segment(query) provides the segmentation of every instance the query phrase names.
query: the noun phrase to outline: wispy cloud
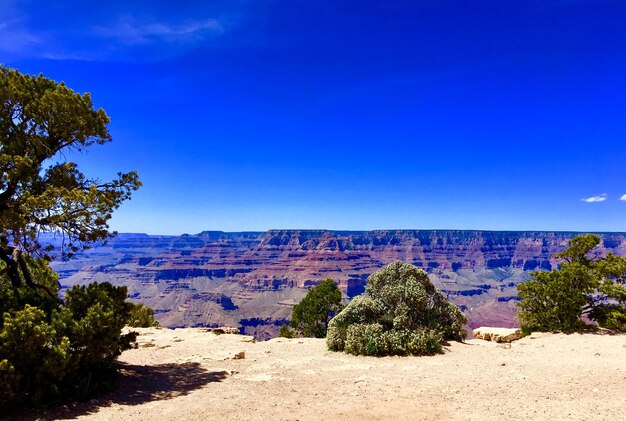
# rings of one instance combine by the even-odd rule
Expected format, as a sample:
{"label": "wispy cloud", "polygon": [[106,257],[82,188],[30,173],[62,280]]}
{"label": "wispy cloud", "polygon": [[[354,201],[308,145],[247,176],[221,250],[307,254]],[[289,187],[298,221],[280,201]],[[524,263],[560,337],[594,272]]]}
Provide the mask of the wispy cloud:
{"label": "wispy cloud", "polygon": [[241,5],[194,9],[193,14],[183,8],[181,13],[167,13],[156,6],[138,14],[136,7],[115,5],[93,6],[102,8],[102,13],[81,13],[80,6],[51,24],[47,16],[56,9],[52,4],[41,8],[11,0],[3,0],[0,9],[0,55],[3,61],[9,62],[32,58],[53,60],[106,61],[117,61],[121,60],[140,61],[161,60],[177,56],[218,39],[232,27],[239,24],[238,15]]}
{"label": "wispy cloud", "polygon": [[14,53],[29,49],[38,45],[41,44],[41,37],[34,33],[22,27],[22,26],[18,20],[0,22],[0,51],[10,53]]}
{"label": "wispy cloud", "polygon": [[171,24],[163,22],[142,23],[130,18],[122,18],[115,25],[109,26],[93,26],[93,33],[98,36],[117,41],[124,45],[129,46],[145,45],[157,42],[177,43],[201,40],[209,36],[215,36],[223,33],[224,29],[219,20],[215,19],[208,19],[180,24]]}
{"label": "wispy cloud", "polygon": [[[586,198],[582,198],[581,201],[589,203],[595,203],[607,201],[608,195],[604,193],[599,195],[593,196]],[[625,194],[622,198],[622,200],[626,200],[626,199],[623,198],[626,196]]]}
{"label": "wispy cloud", "polygon": [[620,201],[626,201],[626,194],[625,194],[620,197]]}

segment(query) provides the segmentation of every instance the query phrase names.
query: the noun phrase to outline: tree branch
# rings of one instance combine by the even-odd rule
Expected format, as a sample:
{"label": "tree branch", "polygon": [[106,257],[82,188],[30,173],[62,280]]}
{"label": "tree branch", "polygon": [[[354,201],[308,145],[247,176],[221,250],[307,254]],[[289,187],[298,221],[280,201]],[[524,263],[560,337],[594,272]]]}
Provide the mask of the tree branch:
{"label": "tree branch", "polygon": [[35,283],[32,278],[27,264],[21,252],[16,248],[13,254],[15,259],[18,263],[25,280],[26,285],[32,288],[36,289],[40,289],[44,291],[52,298],[58,302],[62,304],[63,302],[58,296],[58,295],[53,293],[47,286]]}
{"label": "tree branch", "polygon": [[4,261],[7,267],[4,269],[9,277],[13,286],[17,288],[22,286],[22,282],[21,278],[19,274],[17,263],[11,258],[9,253],[4,248],[0,254],[0,260]]}

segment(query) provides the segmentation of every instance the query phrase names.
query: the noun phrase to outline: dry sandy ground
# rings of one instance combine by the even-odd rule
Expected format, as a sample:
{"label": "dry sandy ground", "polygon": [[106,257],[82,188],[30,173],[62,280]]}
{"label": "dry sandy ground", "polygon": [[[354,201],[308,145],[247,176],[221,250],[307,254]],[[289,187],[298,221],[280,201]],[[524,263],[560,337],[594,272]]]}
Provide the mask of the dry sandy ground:
{"label": "dry sandy ground", "polygon": [[[198,329],[140,329],[139,348],[125,352],[120,359],[125,366],[120,387],[116,392],[87,403],[62,408],[43,414],[20,414],[19,419],[140,420],[345,420],[548,419],[615,420],[626,419],[626,335],[564,335],[542,334],[525,338],[508,346],[476,340],[450,344],[445,354],[432,357],[358,357],[327,351],[323,339],[282,339],[253,343],[250,337],[235,335],[217,335]],[[245,351],[245,359],[232,359],[240,351]]]}

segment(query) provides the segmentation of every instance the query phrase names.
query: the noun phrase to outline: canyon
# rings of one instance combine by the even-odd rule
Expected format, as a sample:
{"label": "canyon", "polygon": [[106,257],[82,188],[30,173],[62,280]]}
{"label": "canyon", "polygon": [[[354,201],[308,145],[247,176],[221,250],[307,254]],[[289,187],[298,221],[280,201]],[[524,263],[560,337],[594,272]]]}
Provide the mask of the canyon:
{"label": "canyon", "polygon": [[[303,298],[309,288],[328,278],[334,279],[342,291],[346,302],[364,291],[367,277],[380,268],[397,260],[408,262],[425,270],[433,282],[448,298],[462,309],[468,318],[468,330],[483,325],[506,327],[515,326],[516,285],[528,279],[533,270],[549,270],[559,265],[553,256],[567,246],[569,240],[580,233],[570,232],[543,232],[424,230],[335,231],[321,230],[271,230],[266,232],[232,232],[206,231],[195,235],[163,236],[140,234],[119,234],[104,245],[96,246],[79,254],[69,261],[54,260],[51,265],[58,273],[62,288],[102,281],[127,286],[130,299],[154,307],[156,319],[165,327],[203,327],[232,326],[259,339],[268,339],[277,335],[280,325],[289,320],[293,306]],[[596,252],[626,256],[626,233],[601,233],[602,243]],[[60,240],[48,234],[47,242],[54,244]]]}

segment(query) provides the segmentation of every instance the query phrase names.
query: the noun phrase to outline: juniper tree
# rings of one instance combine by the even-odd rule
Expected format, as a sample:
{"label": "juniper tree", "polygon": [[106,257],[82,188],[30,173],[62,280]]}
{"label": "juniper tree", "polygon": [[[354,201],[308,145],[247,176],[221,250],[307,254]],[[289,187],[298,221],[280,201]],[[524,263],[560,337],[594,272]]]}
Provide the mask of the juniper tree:
{"label": "juniper tree", "polygon": [[[107,129],[109,118],[103,110],[94,108],[89,94],[79,94],[59,83],[41,76],[24,75],[15,70],[0,66],[0,409],[21,404],[37,404],[52,400],[74,398],[83,399],[114,384],[117,367],[114,360],[134,339],[134,333],[121,334],[122,327],[128,322],[133,305],[125,301],[127,294],[126,287],[115,287],[108,283],[75,286],[66,292],[64,303],[58,299],[58,277],[48,266],[53,251],[66,259],[79,250],[110,238],[108,223],[113,211],[141,185],[135,172],[119,173],[114,180],[106,182],[87,177],[78,168],[77,164],[66,159],[70,151],[82,152],[90,146],[110,142],[111,136]],[[43,232],[54,232],[63,238],[58,251],[43,244],[39,235]]]}
{"label": "juniper tree", "polygon": [[51,249],[43,245],[39,238],[40,232],[56,232],[64,238],[57,253],[66,258],[81,249],[110,237],[108,222],[114,210],[141,185],[136,172],[118,173],[114,180],[105,182],[85,176],[75,163],[65,159],[69,151],[83,152],[89,146],[111,142],[111,136],[107,128],[109,118],[103,109],[94,109],[89,93],[77,94],[65,85],[41,76],[25,75],[6,67],[0,67],[0,259],[4,264],[4,271],[15,288],[24,285],[45,290],[52,295],[53,291],[33,279],[23,254],[49,258]]}
{"label": "juniper tree", "polygon": [[522,329],[526,334],[535,331],[572,330],[586,327],[584,316],[604,327],[626,331],[626,287],[623,282],[626,275],[626,258],[609,253],[603,256],[593,250],[601,243],[600,235],[588,234],[573,238],[569,243],[569,247],[554,257],[561,261],[559,267],[549,272],[536,271],[532,273],[533,279],[517,285],[520,298],[518,316]]}
{"label": "juniper tree", "polygon": [[293,308],[290,326],[301,333],[304,337],[311,337],[322,338],[326,337],[329,321],[341,308],[341,301],[342,297],[341,292],[333,279],[326,279],[316,286],[309,290],[303,300]]}

